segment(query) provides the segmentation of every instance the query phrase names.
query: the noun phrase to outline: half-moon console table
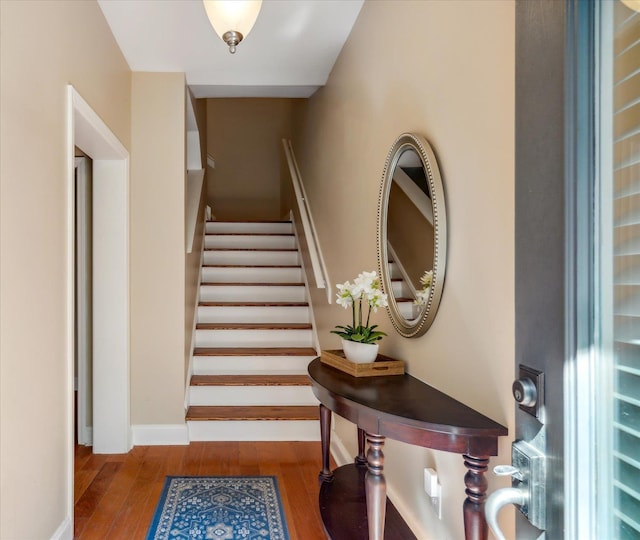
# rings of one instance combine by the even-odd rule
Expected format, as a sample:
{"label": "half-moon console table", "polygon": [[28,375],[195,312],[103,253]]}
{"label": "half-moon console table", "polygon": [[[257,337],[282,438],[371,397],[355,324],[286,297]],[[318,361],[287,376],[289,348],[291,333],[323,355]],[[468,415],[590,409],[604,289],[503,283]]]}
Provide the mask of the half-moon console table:
{"label": "half-moon console table", "polygon": [[[314,393],[320,402],[322,457],[320,508],[326,532],[332,540],[395,540],[404,540],[414,537],[386,497],[386,485],[383,473],[384,458],[382,449],[386,437],[414,445],[461,454],[467,469],[464,479],[466,498],[463,505],[465,540],[487,540],[487,529],[483,509],[486,496],[487,481],[484,475],[488,467],[489,457],[497,455],[498,437],[507,435],[507,428],[408,374],[403,375],[368,377],[355,377],[321,363],[320,357],[309,363],[308,371]],[[353,465],[346,465],[331,472],[329,458],[331,411],[357,424],[358,430],[358,454]],[[365,437],[369,447],[364,456]]]}

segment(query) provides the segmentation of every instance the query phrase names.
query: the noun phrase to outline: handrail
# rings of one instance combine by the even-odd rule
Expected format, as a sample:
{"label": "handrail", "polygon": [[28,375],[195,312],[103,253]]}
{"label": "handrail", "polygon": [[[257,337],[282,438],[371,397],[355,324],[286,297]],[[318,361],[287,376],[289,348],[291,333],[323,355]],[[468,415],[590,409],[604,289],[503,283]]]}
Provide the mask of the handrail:
{"label": "handrail", "polygon": [[326,288],[327,300],[331,305],[333,295],[327,269],[320,247],[319,241],[308,202],[306,194],[290,140],[282,139],[283,146],[289,169],[292,184],[302,224],[304,235],[306,239],[309,251],[309,255],[317,288]]}

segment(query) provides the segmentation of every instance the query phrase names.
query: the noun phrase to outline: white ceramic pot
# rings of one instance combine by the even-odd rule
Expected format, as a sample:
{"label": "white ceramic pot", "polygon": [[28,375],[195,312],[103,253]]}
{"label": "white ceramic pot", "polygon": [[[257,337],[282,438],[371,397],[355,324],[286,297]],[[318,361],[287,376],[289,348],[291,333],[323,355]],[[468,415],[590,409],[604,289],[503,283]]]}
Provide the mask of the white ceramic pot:
{"label": "white ceramic pot", "polygon": [[378,354],[378,344],[369,344],[356,342],[342,339],[342,346],[346,358],[352,362],[357,363],[367,363],[374,362]]}

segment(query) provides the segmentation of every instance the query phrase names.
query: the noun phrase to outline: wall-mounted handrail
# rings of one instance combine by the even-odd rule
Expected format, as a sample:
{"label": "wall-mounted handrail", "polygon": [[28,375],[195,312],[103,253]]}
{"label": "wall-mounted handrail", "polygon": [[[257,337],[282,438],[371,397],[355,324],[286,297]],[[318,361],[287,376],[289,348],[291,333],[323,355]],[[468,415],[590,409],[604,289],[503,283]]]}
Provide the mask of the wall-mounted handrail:
{"label": "wall-mounted handrail", "polygon": [[322,288],[326,289],[327,299],[328,303],[332,303],[332,288],[330,282],[326,265],[323,256],[306,194],[290,140],[284,139],[282,141],[297,204],[298,210],[302,224],[303,232],[307,243],[314,277],[317,288]]}

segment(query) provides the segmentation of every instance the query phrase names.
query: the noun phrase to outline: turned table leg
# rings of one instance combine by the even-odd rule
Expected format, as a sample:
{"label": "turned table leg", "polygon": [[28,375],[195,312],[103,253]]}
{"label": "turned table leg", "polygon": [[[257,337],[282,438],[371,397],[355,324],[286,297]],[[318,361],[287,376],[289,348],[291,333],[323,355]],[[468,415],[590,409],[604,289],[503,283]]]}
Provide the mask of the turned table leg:
{"label": "turned table leg", "polygon": [[367,459],[365,453],[365,439],[366,435],[364,430],[359,427],[357,431],[358,441],[358,454],[354,461],[357,466],[362,467],[367,466]]}
{"label": "turned table leg", "polygon": [[465,492],[467,496],[463,504],[465,536],[465,540],[486,540],[488,535],[487,526],[484,514],[484,504],[486,497],[488,483],[484,473],[488,470],[489,457],[475,457],[463,454],[464,464],[467,469],[464,479],[466,488]]}
{"label": "turned table leg", "polygon": [[320,483],[325,482],[332,482],[334,475],[330,468],[330,439],[331,417],[331,410],[321,404],[319,405],[320,411],[321,445],[322,451],[322,469],[319,475],[319,479]]}
{"label": "turned table leg", "polygon": [[385,441],[385,437],[374,434],[366,433],[366,438],[369,445],[367,453],[368,470],[365,476],[365,486],[369,540],[384,540],[384,535],[386,504],[386,481],[383,474],[384,455],[382,449]]}

